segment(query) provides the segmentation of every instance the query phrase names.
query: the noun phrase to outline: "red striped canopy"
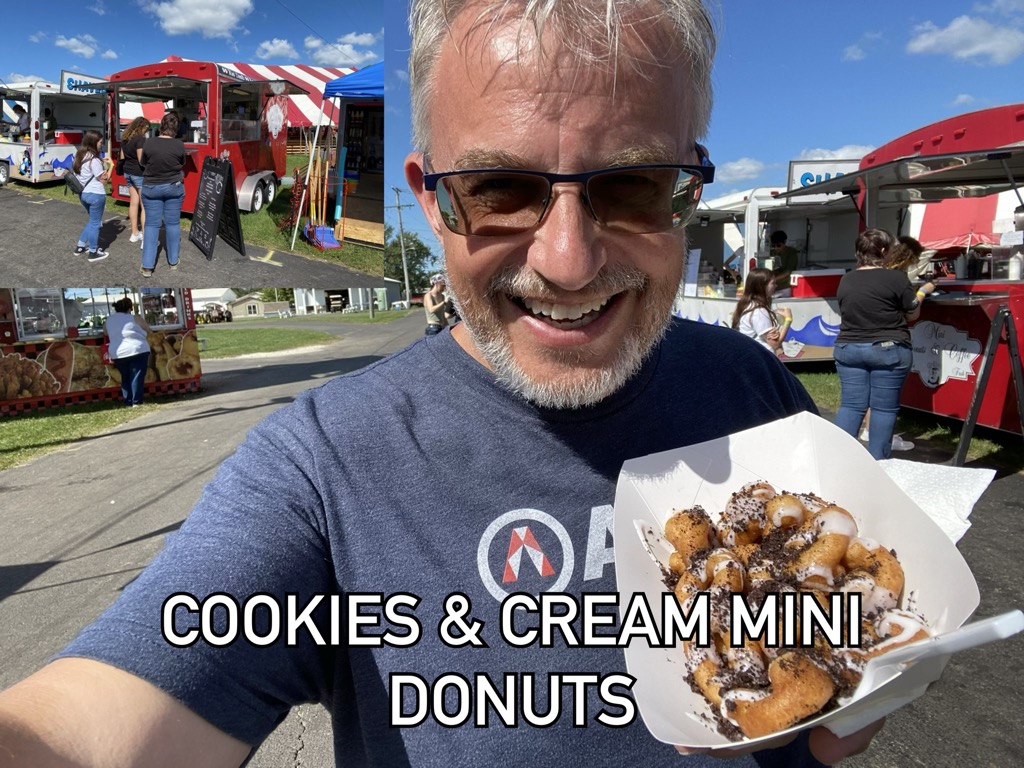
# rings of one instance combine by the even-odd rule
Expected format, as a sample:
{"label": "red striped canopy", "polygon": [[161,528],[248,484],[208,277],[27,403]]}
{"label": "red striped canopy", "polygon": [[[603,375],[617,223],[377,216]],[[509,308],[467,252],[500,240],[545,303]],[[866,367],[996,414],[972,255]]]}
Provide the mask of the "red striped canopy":
{"label": "red striped canopy", "polygon": [[[325,125],[338,126],[339,110],[337,102],[322,97],[327,83],[357,70],[350,68],[316,67],[304,64],[288,65],[261,65],[245,63],[219,63],[219,65],[238,72],[248,78],[260,80],[287,80],[309,92],[304,95],[300,94],[289,96],[288,124],[292,127],[307,127],[316,125],[320,109],[323,104]],[[152,122],[159,122],[165,107],[160,103],[141,104],[143,115]],[[130,110],[122,109],[121,119],[124,123],[131,118]],[[162,61],[188,61],[179,57],[171,56]]]}

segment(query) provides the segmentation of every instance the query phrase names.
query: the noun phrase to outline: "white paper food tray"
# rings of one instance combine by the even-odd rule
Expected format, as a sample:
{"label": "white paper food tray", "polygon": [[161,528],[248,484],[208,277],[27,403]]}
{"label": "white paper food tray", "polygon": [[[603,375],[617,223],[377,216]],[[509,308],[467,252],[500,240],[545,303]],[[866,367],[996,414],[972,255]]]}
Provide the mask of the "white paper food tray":
{"label": "white paper food tray", "polygon": [[[615,502],[615,563],[621,612],[634,592],[645,593],[656,619],[661,620],[661,594],[666,591],[662,573],[637,534],[635,521],[641,521],[660,533],[668,517],[676,510],[701,505],[715,518],[731,494],[750,481],[766,480],[780,490],[814,493],[847,509],[857,521],[860,534],[894,550],[905,572],[905,589],[901,607],[910,607],[923,616],[939,635],[962,626],[979,604],[978,584],[963,557],[937,524],[894,483],[856,440],[826,420],[804,413],[723,438],[626,462],[619,478]],[[710,705],[684,681],[685,669],[681,648],[651,648],[644,640],[635,640],[625,649],[626,669],[636,680],[633,690],[643,721],[654,736],[663,742],[694,748],[733,747],[775,739],[779,734],[734,743],[709,726]],[[949,654],[919,661],[856,701],[794,727],[789,732],[826,724],[840,734],[850,732],[919,697],[942,674]]]}

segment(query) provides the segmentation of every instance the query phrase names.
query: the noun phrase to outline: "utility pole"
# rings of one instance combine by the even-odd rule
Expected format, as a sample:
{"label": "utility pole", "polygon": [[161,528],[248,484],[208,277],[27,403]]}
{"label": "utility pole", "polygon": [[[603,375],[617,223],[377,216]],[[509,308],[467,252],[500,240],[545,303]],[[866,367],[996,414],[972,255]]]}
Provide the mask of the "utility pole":
{"label": "utility pole", "polygon": [[406,310],[411,309],[411,295],[407,263],[406,254],[404,243],[404,236],[401,211],[403,207],[413,207],[412,204],[402,205],[400,201],[400,194],[401,190],[397,187],[392,187],[396,197],[396,205],[394,206],[397,210],[398,214],[399,235],[404,276],[406,301]]}

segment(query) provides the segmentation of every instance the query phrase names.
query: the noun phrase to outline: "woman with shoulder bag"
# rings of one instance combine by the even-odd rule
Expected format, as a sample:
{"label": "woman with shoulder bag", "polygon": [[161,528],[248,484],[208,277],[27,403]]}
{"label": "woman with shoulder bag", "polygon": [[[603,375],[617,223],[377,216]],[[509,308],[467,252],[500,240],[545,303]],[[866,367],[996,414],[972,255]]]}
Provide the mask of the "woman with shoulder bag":
{"label": "woman with shoulder bag", "polygon": [[86,254],[89,263],[105,259],[109,256],[107,251],[99,248],[98,241],[106,199],[106,183],[110,176],[109,169],[100,158],[99,144],[102,138],[101,134],[91,129],[84,133],[81,147],[75,154],[71,171],[77,178],[83,189],[80,195],[80,201],[87,212],[89,218],[81,233],[74,251],[75,255]]}
{"label": "woman with shoulder bag", "polygon": [[141,203],[141,190],[143,183],[143,169],[141,164],[142,150],[151,126],[147,118],[141,116],[134,119],[126,129],[122,137],[121,154],[119,173],[123,175],[129,188],[129,217],[132,233],[129,241],[133,243],[143,241],[143,233],[145,221],[145,210]]}
{"label": "woman with shoulder bag", "polygon": [[732,328],[757,341],[777,356],[781,354],[782,345],[786,338],[792,323],[792,312],[787,308],[781,308],[777,314],[783,318],[781,324],[777,319],[772,305],[776,284],[775,277],[770,269],[756,268],[748,272],[742,296],[737,303],[731,323]]}
{"label": "woman with shoulder bag", "polygon": [[144,232],[141,274],[147,278],[152,277],[155,267],[159,242],[159,232],[161,225],[165,226],[167,263],[172,270],[178,267],[180,246],[180,216],[185,194],[183,170],[187,155],[182,141],[176,137],[180,120],[174,113],[168,112],[162,117],[158,136],[147,139],[142,148],[143,181],[141,194],[146,220]]}

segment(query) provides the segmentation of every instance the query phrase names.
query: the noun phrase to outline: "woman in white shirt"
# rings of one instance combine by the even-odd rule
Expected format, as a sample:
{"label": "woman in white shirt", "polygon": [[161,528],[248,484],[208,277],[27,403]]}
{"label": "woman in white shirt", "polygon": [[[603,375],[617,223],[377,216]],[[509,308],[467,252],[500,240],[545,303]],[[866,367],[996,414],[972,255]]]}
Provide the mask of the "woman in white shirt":
{"label": "woman in white shirt", "polygon": [[104,328],[108,341],[109,356],[120,373],[122,398],[127,406],[141,405],[150,349],[146,336],[151,330],[143,317],[133,314],[133,303],[130,298],[125,297],[113,304],[115,312],[107,318]]}
{"label": "woman in white shirt", "polygon": [[99,144],[102,138],[101,134],[95,131],[89,130],[84,133],[81,147],[76,153],[72,166],[73,171],[84,188],[79,199],[90,217],[83,229],[74,252],[78,256],[86,253],[88,261],[93,262],[107,258],[108,252],[99,248],[98,242],[106,198],[106,189],[105,185],[109,178],[109,170],[100,158]]}
{"label": "woman in white shirt", "polygon": [[[781,354],[782,345],[792,324],[792,312],[787,308],[782,308],[776,313],[771,306],[776,284],[773,274],[769,269],[755,268],[748,273],[744,287],[743,295],[738,302],[732,318],[732,328],[756,340],[776,355]],[[780,324],[777,315],[783,318]]]}

